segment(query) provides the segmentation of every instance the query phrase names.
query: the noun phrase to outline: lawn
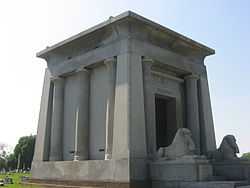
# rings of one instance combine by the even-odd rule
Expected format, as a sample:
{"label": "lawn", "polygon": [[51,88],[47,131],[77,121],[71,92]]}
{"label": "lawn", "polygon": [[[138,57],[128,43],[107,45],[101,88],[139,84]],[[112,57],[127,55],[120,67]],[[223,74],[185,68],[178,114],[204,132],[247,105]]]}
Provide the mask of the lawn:
{"label": "lawn", "polygon": [[[13,183],[15,184],[6,184],[2,187],[5,188],[5,187],[12,188],[36,188],[38,187],[30,186],[25,186],[20,184],[21,178],[21,176],[30,176],[30,174],[24,173],[26,174],[22,173],[12,173],[9,175],[7,176],[10,177],[13,179]],[[2,175],[4,174],[0,174],[0,179],[4,179],[7,175],[8,174]]]}

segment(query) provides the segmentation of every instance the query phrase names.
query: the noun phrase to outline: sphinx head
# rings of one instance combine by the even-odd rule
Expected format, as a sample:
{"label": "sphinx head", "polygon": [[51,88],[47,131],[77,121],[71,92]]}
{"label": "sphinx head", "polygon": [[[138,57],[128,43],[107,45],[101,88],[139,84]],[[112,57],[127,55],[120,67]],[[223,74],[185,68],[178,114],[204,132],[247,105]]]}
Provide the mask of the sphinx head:
{"label": "sphinx head", "polygon": [[179,131],[179,133],[184,140],[185,145],[186,143],[187,148],[191,155],[195,150],[195,146],[194,142],[192,138],[192,134],[190,130],[186,128],[179,128],[177,134]]}
{"label": "sphinx head", "polygon": [[234,151],[235,153],[239,153],[239,148],[236,142],[236,138],[232,135],[226,135],[224,138]]}
{"label": "sphinx head", "polygon": [[236,142],[236,140],[234,136],[232,135],[226,135],[223,139],[221,144],[219,148],[219,150],[222,154],[223,155],[223,159],[229,159],[227,160],[234,159],[238,158],[236,154],[239,153],[239,148]]}

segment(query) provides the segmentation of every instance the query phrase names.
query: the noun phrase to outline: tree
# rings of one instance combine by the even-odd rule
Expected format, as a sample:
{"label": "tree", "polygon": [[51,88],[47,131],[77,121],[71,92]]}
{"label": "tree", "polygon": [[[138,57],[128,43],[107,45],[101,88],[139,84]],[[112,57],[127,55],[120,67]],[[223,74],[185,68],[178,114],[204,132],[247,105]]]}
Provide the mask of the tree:
{"label": "tree", "polygon": [[12,170],[16,169],[17,165],[17,160],[14,154],[12,154],[14,153],[10,154],[6,157],[7,161],[7,164],[8,170]]}
{"label": "tree", "polygon": [[7,147],[8,146],[2,143],[0,143],[0,156],[1,158],[5,158],[7,154],[6,149]]}
{"label": "tree", "polygon": [[5,170],[7,170],[7,162],[5,158],[1,157],[0,158],[0,171]]}
{"label": "tree", "polygon": [[243,159],[247,159],[250,160],[250,152],[246,153],[244,153],[241,158]]}
{"label": "tree", "polygon": [[0,171],[5,170],[7,170],[7,162],[6,157],[7,156],[6,147],[8,146],[2,143],[0,143]]}
{"label": "tree", "polygon": [[31,168],[31,165],[34,153],[35,141],[35,136],[31,136],[33,135],[29,136],[25,136],[20,138],[17,145],[16,146],[14,150],[14,153],[15,163],[17,163],[17,160],[20,154],[20,168],[23,169]]}

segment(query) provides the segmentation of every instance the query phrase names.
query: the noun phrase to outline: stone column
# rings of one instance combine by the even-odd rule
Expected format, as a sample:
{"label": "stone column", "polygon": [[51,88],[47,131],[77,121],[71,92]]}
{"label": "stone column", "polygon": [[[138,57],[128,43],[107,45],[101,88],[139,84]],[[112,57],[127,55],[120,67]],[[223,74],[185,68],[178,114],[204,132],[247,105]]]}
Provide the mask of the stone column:
{"label": "stone column", "polygon": [[116,59],[114,58],[109,58],[111,59],[106,59],[104,62],[106,66],[107,70],[108,78],[108,86],[107,84],[108,91],[106,107],[106,126],[105,124],[106,130],[106,137],[105,142],[106,140],[105,149],[105,160],[108,160],[112,158],[112,154],[113,136],[113,130],[114,112],[115,93],[115,86],[116,80],[115,82],[116,76]]}
{"label": "stone column", "polygon": [[112,159],[131,158],[139,158],[141,159],[147,157],[146,141],[145,118],[144,103],[143,80],[142,59],[140,55],[132,53],[126,53],[118,56],[117,60],[116,83],[115,94],[114,123],[113,138]]}
{"label": "stone column", "polygon": [[50,151],[49,160],[52,161],[58,161],[62,160],[62,138],[63,122],[64,102],[64,79],[60,78],[53,78],[52,82],[53,82],[54,87],[53,94],[53,99],[52,114],[52,118],[51,122],[52,122],[51,128],[50,147]]}
{"label": "stone column", "polygon": [[198,95],[198,91],[197,84],[198,76],[194,75],[190,75],[185,77],[186,93],[186,112],[187,128],[189,128],[191,130],[192,134],[196,147],[196,154],[200,155],[200,133],[199,114],[199,110]]}
{"label": "stone column", "polygon": [[145,95],[144,94],[145,99],[145,109],[146,127],[147,148],[147,150],[149,159],[153,159],[157,154],[156,145],[157,147],[156,140],[156,135],[155,116],[155,108],[151,108],[155,106],[155,91],[154,87],[151,86],[151,84],[147,84],[147,82],[149,82],[148,78],[152,73],[152,66],[154,62],[154,60],[148,57],[144,57],[143,60],[143,74],[146,75],[142,78],[144,78],[145,87],[144,85]]}
{"label": "stone column", "polygon": [[35,150],[33,160],[33,162],[38,161],[48,161],[49,159],[50,138],[51,126],[52,103],[53,91],[53,85],[51,81],[51,74],[49,70],[50,69],[46,69],[44,79],[43,89],[42,93],[40,109],[38,124],[38,129],[36,139]]}
{"label": "stone column", "polygon": [[87,160],[89,157],[89,90],[90,84],[89,75],[89,71],[85,69],[82,70],[76,73],[76,93],[77,93],[76,97],[77,102],[75,110],[75,121],[74,125],[76,130],[77,128],[77,131],[75,130],[75,149],[77,149],[78,160]]}
{"label": "stone column", "polygon": [[208,81],[207,78],[206,74],[201,76],[199,81],[198,82],[198,87],[200,91],[200,98],[199,96],[200,102],[199,100],[200,106],[200,116],[201,136],[201,150],[202,154],[206,154],[210,151],[214,151],[216,148],[215,133],[214,128],[212,111],[210,98]]}
{"label": "stone column", "polygon": [[114,118],[113,140],[112,155],[112,159],[116,159],[127,158],[129,157],[129,66],[130,62],[129,61],[129,54],[125,54],[123,55],[119,55],[117,58],[116,80],[115,97]]}

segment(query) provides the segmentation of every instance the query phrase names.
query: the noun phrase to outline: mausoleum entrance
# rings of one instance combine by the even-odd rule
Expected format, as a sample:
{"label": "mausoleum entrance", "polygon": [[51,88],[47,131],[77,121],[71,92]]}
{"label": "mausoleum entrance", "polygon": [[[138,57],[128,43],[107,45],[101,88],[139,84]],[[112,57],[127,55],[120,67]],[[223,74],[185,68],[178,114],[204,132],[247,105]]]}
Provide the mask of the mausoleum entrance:
{"label": "mausoleum entrance", "polygon": [[161,147],[166,147],[171,144],[174,137],[178,128],[177,129],[176,112],[176,100],[174,97],[170,97],[161,95],[156,95],[155,98],[155,105],[156,125],[156,138],[157,150]]}

